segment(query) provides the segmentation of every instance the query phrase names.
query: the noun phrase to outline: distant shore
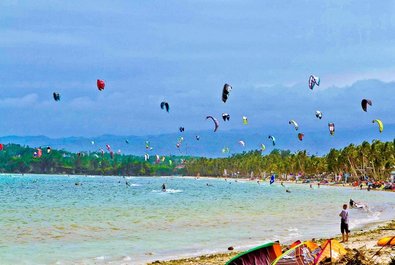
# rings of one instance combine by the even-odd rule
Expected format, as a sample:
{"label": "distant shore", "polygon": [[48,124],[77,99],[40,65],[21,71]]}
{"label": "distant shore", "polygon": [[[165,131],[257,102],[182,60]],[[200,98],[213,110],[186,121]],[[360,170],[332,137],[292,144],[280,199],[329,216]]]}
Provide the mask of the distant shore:
{"label": "distant shore", "polygon": [[[357,260],[362,264],[389,264],[392,258],[395,258],[395,251],[388,247],[380,248],[382,247],[377,246],[377,242],[380,238],[388,236],[395,236],[395,220],[391,220],[367,229],[366,230],[362,229],[356,232],[352,231],[350,235],[349,242],[342,243],[348,252],[344,259],[335,264],[345,264],[351,260]],[[209,255],[164,261],[155,261],[151,263],[147,265],[223,265],[233,257],[242,251],[230,251],[228,252]],[[334,239],[341,241],[341,235],[337,235]],[[318,242],[324,241],[326,239],[319,239]]]}

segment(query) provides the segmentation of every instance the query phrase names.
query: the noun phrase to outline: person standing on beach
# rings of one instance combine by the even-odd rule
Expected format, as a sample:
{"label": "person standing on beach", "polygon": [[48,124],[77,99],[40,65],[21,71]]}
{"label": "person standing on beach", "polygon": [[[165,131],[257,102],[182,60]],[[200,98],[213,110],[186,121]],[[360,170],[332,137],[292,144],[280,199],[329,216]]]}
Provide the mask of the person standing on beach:
{"label": "person standing on beach", "polygon": [[348,225],[349,221],[348,217],[347,204],[343,204],[343,209],[339,215],[341,218],[341,227],[342,238],[342,242],[346,242],[348,241],[349,231],[350,233]]}

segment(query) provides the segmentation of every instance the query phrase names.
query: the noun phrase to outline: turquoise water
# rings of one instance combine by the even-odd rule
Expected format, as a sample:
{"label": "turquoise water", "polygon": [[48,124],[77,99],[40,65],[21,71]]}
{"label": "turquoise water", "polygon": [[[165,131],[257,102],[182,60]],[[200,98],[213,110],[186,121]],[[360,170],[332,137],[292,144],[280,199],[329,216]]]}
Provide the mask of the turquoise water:
{"label": "turquoise water", "polygon": [[[51,176],[35,175],[2,175],[0,179],[0,264],[143,264],[147,261],[216,252],[225,252],[229,246],[235,246],[237,250],[260,244],[269,240],[278,240],[285,242],[301,239],[328,237],[339,234],[339,214],[342,204],[348,202],[350,198],[368,203],[371,212],[350,209],[350,227],[354,231],[367,224],[393,219],[395,215],[395,193],[380,192],[323,186],[310,189],[308,185],[287,185],[293,192],[288,194],[277,182],[271,186],[267,183],[225,181],[220,179],[168,178],[137,177],[127,178],[131,186],[126,186],[124,178],[118,177]],[[161,184],[166,182],[167,192],[161,192]],[[76,187],[75,182],[83,184]]]}

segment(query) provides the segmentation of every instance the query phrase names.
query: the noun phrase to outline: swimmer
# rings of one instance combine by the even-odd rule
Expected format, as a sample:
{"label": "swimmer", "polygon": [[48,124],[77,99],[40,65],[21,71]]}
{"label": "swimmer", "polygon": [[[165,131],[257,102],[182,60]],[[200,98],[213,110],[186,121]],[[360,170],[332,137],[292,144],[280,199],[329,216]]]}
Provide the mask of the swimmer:
{"label": "swimmer", "polygon": [[290,193],[292,192],[288,189],[286,189],[287,194],[288,193]]}

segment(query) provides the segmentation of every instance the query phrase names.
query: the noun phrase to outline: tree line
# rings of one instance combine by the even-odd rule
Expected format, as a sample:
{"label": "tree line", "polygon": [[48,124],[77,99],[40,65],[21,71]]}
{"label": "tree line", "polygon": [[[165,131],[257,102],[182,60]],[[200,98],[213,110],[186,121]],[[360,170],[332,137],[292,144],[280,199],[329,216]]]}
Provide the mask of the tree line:
{"label": "tree line", "polygon": [[[160,176],[185,174],[184,164],[188,157],[178,156],[172,156],[160,157],[159,162],[154,155],[147,162],[143,157],[131,155],[115,154],[112,157],[109,152],[104,153],[98,152],[84,152],[74,153],[61,150],[56,150],[52,149],[48,153],[46,148],[42,148],[42,157],[37,156],[37,148],[32,148],[15,144],[8,144],[3,146],[3,150],[0,153],[0,172],[5,173],[26,173],[49,174],[78,174],[101,175],[117,175],[152,176],[156,175]],[[36,151],[36,156],[33,155]]]}
{"label": "tree line", "polygon": [[274,173],[285,176],[324,177],[330,175],[348,174],[353,179],[357,179],[363,176],[368,176],[376,180],[386,180],[395,169],[395,138],[393,142],[383,142],[375,140],[371,143],[365,141],[359,145],[352,144],[342,149],[332,149],[324,156],[309,155],[306,151],[299,151],[294,153],[288,150],[274,150],[266,155],[258,150],[235,154],[225,158],[213,158],[182,156],[171,156],[161,157],[159,161],[153,155],[147,162],[143,157],[131,155],[116,154],[112,157],[109,153],[93,152],[86,152],[74,153],[63,150],[52,150],[48,152],[44,147],[41,158],[33,155],[38,149],[25,146],[10,144],[5,145],[0,153],[0,172],[5,173],[71,174],[112,175],[157,176],[179,175],[223,177],[237,177],[260,178]]}
{"label": "tree line", "polygon": [[191,158],[186,164],[186,172],[190,175],[213,176],[226,176],[249,177],[260,178],[273,173],[280,175],[287,176],[297,175],[307,177],[316,177],[337,176],[340,174],[348,174],[351,180],[355,180],[361,177],[367,176],[376,180],[384,180],[389,178],[391,171],[395,171],[395,138],[393,142],[383,142],[375,140],[371,143],[365,141],[359,145],[351,144],[341,150],[332,149],[324,156],[309,155],[306,151],[301,151],[294,153],[287,150],[273,150],[270,154],[264,155],[258,150],[246,152],[239,154],[234,154],[226,158]]}

